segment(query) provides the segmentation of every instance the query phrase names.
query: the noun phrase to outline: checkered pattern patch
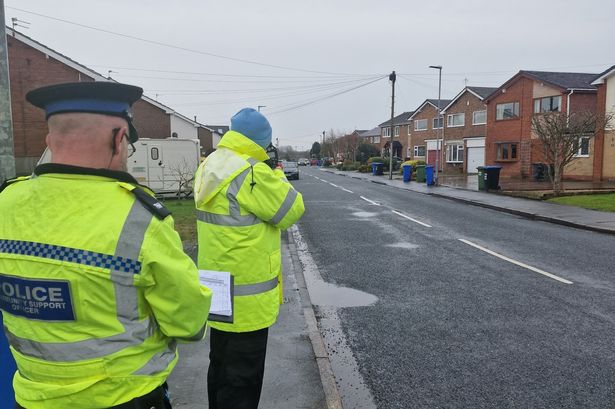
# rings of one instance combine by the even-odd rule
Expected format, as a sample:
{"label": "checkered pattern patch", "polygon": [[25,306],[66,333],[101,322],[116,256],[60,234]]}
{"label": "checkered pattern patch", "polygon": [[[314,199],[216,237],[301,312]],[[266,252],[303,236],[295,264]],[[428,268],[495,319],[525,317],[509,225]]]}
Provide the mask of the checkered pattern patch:
{"label": "checkered pattern patch", "polygon": [[78,249],[65,247],[33,242],[12,240],[0,240],[0,253],[25,255],[75,263],[123,272],[136,274],[140,272],[141,267],[141,263],[136,260]]}

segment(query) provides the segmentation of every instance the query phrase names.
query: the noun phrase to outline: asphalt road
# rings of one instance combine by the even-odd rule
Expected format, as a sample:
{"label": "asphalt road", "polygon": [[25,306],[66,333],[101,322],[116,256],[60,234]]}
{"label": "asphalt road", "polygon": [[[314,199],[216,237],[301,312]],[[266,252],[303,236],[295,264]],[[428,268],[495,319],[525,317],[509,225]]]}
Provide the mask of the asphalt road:
{"label": "asphalt road", "polygon": [[[323,172],[317,168],[301,167],[301,179],[293,183],[303,194],[307,210],[298,229],[323,281],[373,294],[379,300],[372,305],[345,307],[322,301],[318,309],[322,318],[334,309],[345,337],[341,345],[350,349],[364,383],[378,408],[615,408],[615,237],[526,219],[499,212]],[[353,393],[340,378],[341,392],[347,398]],[[366,399],[364,407],[374,407]],[[336,373],[338,378],[348,375]]]}

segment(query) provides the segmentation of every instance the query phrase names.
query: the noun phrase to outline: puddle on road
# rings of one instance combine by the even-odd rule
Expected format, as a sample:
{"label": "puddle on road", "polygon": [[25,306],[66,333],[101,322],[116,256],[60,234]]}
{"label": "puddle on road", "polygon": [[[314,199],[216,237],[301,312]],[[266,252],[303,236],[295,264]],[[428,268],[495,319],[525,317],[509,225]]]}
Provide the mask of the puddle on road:
{"label": "puddle on road", "polygon": [[389,247],[405,249],[414,249],[419,248],[419,245],[414,244],[406,242],[400,242],[398,243],[386,244],[385,247]]}
{"label": "puddle on road", "polygon": [[362,291],[350,288],[333,285],[317,279],[309,274],[304,274],[311,300],[313,305],[324,306],[329,306],[341,308],[346,307],[354,307],[369,306],[374,304],[378,301],[378,297]]}
{"label": "puddle on road", "polygon": [[371,294],[350,288],[341,287],[326,283],[322,279],[315,263],[310,254],[306,244],[296,226],[294,226],[292,231],[296,246],[298,255],[304,271],[304,276],[312,304],[316,305],[320,316],[318,320],[319,328],[324,340],[342,402],[342,407],[357,409],[376,409],[374,399],[361,374],[355,357],[345,335],[337,312],[337,308],[367,306],[377,303],[378,298]]}

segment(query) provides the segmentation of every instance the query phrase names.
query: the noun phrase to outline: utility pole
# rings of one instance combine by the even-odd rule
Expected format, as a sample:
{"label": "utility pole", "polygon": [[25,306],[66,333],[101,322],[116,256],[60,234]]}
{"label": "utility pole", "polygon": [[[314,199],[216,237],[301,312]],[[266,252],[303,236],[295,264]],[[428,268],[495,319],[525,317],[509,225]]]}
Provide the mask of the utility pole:
{"label": "utility pole", "polygon": [[440,127],[439,127],[437,132],[436,147],[436,166],[434,178],[434,185],[438,187],[439,177],[440,149],[440,133],[444,128],[444,123],[441,112],[441,83],[442,65],[436,66],[429,66],[429,68],[437,69],[439,72],[438,100],[438,119]]}
{"label": "utility pole", "polygon": [[389,79],[391,82],[392,90],[391,107],[390,140],[390,147],[389,151],[390,155],[389,172],[389,180],[392,180],[393,166],[393,150],[394,128],[394,111],[395,91],[395,87],[396,75],[395,71],[391,71],[393,72],[389,75]]}
{"label": "utility pole", "polygon": [[5,22],[5,15],[4,0],[0,0],[0,99],[0,184],[7,179],[13,178],[16,175],[15,164],[11,105],[9,75],[7,37]]}

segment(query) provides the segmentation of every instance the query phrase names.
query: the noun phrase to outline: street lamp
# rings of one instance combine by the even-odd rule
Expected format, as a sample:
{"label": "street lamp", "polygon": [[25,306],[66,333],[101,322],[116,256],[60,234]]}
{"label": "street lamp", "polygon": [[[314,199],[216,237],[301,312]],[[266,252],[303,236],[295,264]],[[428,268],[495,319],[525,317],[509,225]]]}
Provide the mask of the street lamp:
{"label": "street lamp", "polygon": [[444,123],[441,113],[441,83],[442,65],[430,65],[429,68],[436,69],[439,71],[438,102],[438,117],[439,127],[437,132],[436,145],[436,169],[435,176],[434,185],[438,185],[439,164],[440,154],[440,129],[443,129]]}

